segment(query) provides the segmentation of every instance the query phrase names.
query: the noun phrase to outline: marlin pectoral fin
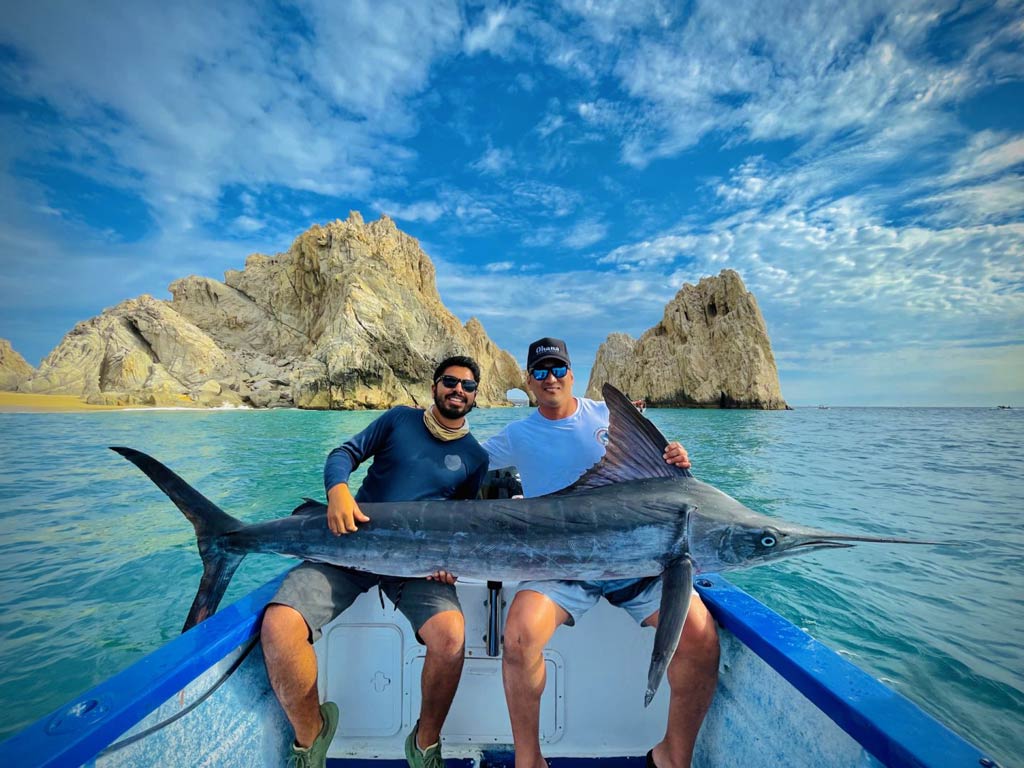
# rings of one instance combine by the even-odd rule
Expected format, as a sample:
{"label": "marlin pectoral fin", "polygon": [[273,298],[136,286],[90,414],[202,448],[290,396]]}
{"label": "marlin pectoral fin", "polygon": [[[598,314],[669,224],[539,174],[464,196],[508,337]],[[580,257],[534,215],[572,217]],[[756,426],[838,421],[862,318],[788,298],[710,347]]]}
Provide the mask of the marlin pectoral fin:
{"label": "marlin pectoral fin", "polygon": [[646,708],[651,703],[679,642],[688,611],[693,591],[692,583],[694,567],[692,562],[687,556],[670,564],[662,574],[662,592],[658,621],[649,671],[648,682],[644,705]]}

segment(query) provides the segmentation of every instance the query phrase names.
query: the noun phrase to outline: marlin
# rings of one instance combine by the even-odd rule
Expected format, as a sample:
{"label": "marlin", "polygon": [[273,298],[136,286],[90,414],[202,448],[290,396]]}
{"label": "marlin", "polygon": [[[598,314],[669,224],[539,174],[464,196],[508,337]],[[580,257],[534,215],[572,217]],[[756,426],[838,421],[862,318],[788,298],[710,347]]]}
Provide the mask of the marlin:
{"label": "marlin", "polygon": [[592,580],[661,576],[663,588],[645,699],[649,706],[678,644],[691,599],[695,574],[734,570],[817,550],[849,547],[858,542],[897,543],[933,543],[901,539],[836,533],[788,523],[754,512],[726,494],[663,460],[666,438],[614,387],[605,383],[602,394],[611,414],[605,456],[569,487],[548,495],[527,499],[359,503],[371,520],[353,533],[337,536],[328,529],[325,504],[308,499],[289,516],[257,524],[246,524],[223,511],[159,461],[125,446],[112,448],[141,469],[171,499],[194,526],[204,572],[182,632],[214,614],[239,563],[249,552],[274,553],[391,576],[424,577],[443,569],[460,577],[508,581],[547,579]]}

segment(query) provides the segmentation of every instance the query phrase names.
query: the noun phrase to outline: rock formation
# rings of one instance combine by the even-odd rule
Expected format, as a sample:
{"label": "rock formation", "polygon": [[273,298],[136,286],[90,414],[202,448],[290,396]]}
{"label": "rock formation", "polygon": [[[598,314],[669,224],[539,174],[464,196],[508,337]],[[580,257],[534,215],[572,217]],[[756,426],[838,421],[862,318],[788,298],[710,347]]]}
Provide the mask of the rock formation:
{"label": "rock formation", "polygon": [[80,395],[89,402],[114,405],[146,405],[161,406],[242,404],[245,390],[241,368],[207,334],[182,317],[165,302],[143,295],[106,310],[99,316],[79,323],[43,361],[35,375],[19,389],[27,392]]}
{"label": "rock formation", "polygon": [[25,381],[33,374],[35,369],[17,352],[13,348],[8,340],[0,338],[0,390],[9,391],[15,391],[21,383]]}
{"label": "rock formation", "polygon": [[764,320],[752,294],[747,291],[738,273],[724,269],[717,277],[703,278],[696,287],[687,283],[666,306],[662,320],[636,340],[625,334],[611,334],[597,352],[586,393],[587,397],[600,398],[600,388],[606,380],[633,398],[643,398],[649,405],[669,407],[705,407],[783,409],[788,407],[782,398],[777,371]]}
{"label": "rock formation", "polygon": [[286,253],[275,256],[252,254],[241,271],[227,271],[224,282],[194,275],[171,283],[172,302],[162,302],[147,296],[125,302],[74,328],[23,388],[28,391],[83,394],[92,402],[217,405],[240,403],[262,407],[293,406],[322,409],[387,408],[397,404],[429,404],[431,375],[438,361],[451,354],[469,354],[482,368],[478,405],[506,405],[506,390],[523,386],[523,374],[513,357],[493,344],[476,318],[463,325],[443,306],[436,288],[434,266],[415,239],[399,231],[387,216],[368,225],[354,211],[347,220],[316,226],[300,235]]}

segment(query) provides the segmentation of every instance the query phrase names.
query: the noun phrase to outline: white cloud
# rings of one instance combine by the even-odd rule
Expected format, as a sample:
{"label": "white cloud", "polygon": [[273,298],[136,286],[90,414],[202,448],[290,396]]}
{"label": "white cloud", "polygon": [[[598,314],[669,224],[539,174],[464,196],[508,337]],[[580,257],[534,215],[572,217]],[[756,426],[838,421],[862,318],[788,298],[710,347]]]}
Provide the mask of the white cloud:
{"label": "white cloud", "polygon": [[562,218],[574,212],[581,204],[582,198],[579,192],[556,185],[538,182],[521,182],[514,185],[510,191],[513,199],[520,205],[537,208],[547,215]]}
{"label": "white cloud", "polygon": [[253,217],[245,215],[234,218],[233,224],[234,228],[243,232],[250,233],[258,231],[263,229],[265,225],[262,221]]}
{"label": "white cloud", "polygon": [[966,218],[976,222],[1018,220],[1024,210],[1024,177],[1015,175],[969,186],[961,186],[921,198],[920,204],[934,206],[938,209],[932,216],[937,221],[947,221],[960,222]]}
{"label": "white cloud", "polygon": [[684,235],[665,235],[657,238],[619,246],[597,261],[602,264],[614,264],[626,269],[647,268],[669,265],[684,258],[702,242],[698,238]]}
{"label": "white cloud", "polygon": [[[883,217],[903,207],[916,211],[924,223],[970,227],[989,222],[1007,222],[1018,218],[1024,207],[1024,183],[1020,175],[1022,144],[1018,139],[988,133],[966,136],[949,126],[934,124],[930,128],[947,137],[945,146],[935,143],[906,150],[914,141],[921,124],[897,124],[855,141],[831,143],[773,163],[759,155],[747,158],[724,180],[710,180],[709,185],[726,210],[749,210],[753,207],[769,211],[782,205],[820,210],[836,206],[855,206],[857,215]],[[883,173],[900,173],[899,183],[878,184],[875,180]],[[956,141],[970,143],[950,157],[948,145]]]}
{"label": "white cloud", "polygon": [[475,315],[482,322],[490,337],[524,363],[522,347],[533,337],[556,334],[566,339],[571,348],[581,393],[597,348],[610,332],[625,332],[637,335],[660,319],[664,305],[680,286],[671,286],[664,276],[655,274],[624,275],[588,270],[572,270],[525,275],[522,271],[471,273],[435,257],[439,291],[445,304],[463,320]]}
{"label": "white cloud", "polygon": [[668,27],[678,13],[676,4],[659,0],[604,0],[598,3],[591,0],[559,0],[562,8],[582,18],[593,37],[602,43],[612,45],[620,43],[624,36],[635,29],[652,28],[658,29]]}
{"label": "white cloud", "polygon": [[0,42],[15,52],[19,66],[6,68],[5,87],[19,98],[46,103],[56,114],[55,123],[33,137],[33,153],[107,185],[130,189],[142,197],[161,226],[186,231],[200,221],[216,218],[220,192],[230,184],[258,188],[271,184],[329,195],[363,192],[380,176],[398,171],[412,156],[395,141],[410,132],[415,121],[404,100],[423,88],[433,59],[456,46],[460,17],[451,2],[330,4],[311,0],[300,5],[310,29],[306,37],[281,33],[281,20],[248,3],[150,5],[144,13],[117,4],[65,5],[48,14],[39,5],[5,4],[0,12]]}
{"label": "white cloud", "polygon": [[530,21],[530,13],[522,8],[512,8],[503,6],[486,10],[476,25],[465,31],[463,38],[463,48],[467,54],[473,55],[484,52],[499,56],[507,55],[516,47],[518,29]]}
{"label": "white cloud", "polygon": [[502,175],[514,163],[514,156],[511,150],[491,147],[481,157],[481,158],[472,164],[472,167],[482,173],[493,175]]}
{"label": "white cloud", "polygon": [[503,261],[501,262],[496,262],[485,264],[484,267],[485,271],[493,273],[500,272],[507,272],[515,268],[515,262],[509,261]]}
{"label": "white cloud", "polygon": [[551,226],[543,226],[541,227],[535,227],[525,232],[522,237],[522,244],[527,247],[536,248],[545,248],[554,244],[559,241],[563,234],[562,229]]}
{"label": "white cloud", "polygon": [[536,79],[528,73],[524,72],[521,72],[516,75],[515,80],[516,86],[526,92],[531,92],[536,88],[537,84]]}
{"label": "white cloud", "polygon": [[464,196],[453,206],[453,212],[457,218],[466,223],[467,227],[485,227],[492,226],[501,221],[496,213],[485,203],[475,200],[468,196]]}
{"label": "white cloud", "polygon": [[715,193],[728,203],[733,204],[739,203],[748,204],[765,197],[767,191],[771,186],[771,182],[766,176],[764,157],[759,156],[749,158],[736,170],[728,183],[721,183],[715,186]]}
{"label": "white cloud", "polygon": [[893,227],[865,217],[853,201],[809,212],[794,208],[774,212],[748,211],[715,224],[707,232],[669,235],[614,250],[601,261],[633,269],[669,268],[678,263],[679,275],[717,274],[724,266],[738,270],[775,324],[773,339],[784,351],[807,350],[830,341],[871,339],[879,349],[892,350],[908,346],[934,348],[953,339],[975,338],[1005,345],[1018,338],[1024,315],[1024,224],[982,225],[971,228]]}
{"label": "white cloud", "polygon": [[442,217],[446,212],[444,206],[434,201],[422,201],[404,205],[390,200],[377,200],[373,205],[376,210],[391,217],[392,219],[410,222],[420,221],[433,222]]}
{"label": "white cloud", "polygon": [[951,185],[984,178],[1011,170],[1017,166],[1024,165],[1024,135],[1007,135],[992,131],[981,131],[971,137],[968,146],[959,152],[952,158],[950,170],[941,181],[945,184]]}
{"label": "white cloud", "polygon": [[[615,70],[625,91],[646,105],[642,118],[627,127],[622,136],[623,160],[638,167],[692,147],[712,131],[739,141],[798,138],[818,142],[860,130],[869,134],[897,122],[914,125],[916,141],[927,136],[927,128],[943,118],[938,111],[994,82],[999,70],[1024,68],[1012,7],[993,9],[965,28],[967,55],[948,64],[922,54],[928,39],[942,24],[955,23],[955,3],[907,2],[896,7],[882,2],[791,5],[782,13],[775,5],[751,2],[697,4],[682,30],[673,38],[651,36],[624,50]],[[992,45],[993,37],[1005,45]]]}
{"label": "white cloud", "polygon": [[599,242],[606,237],[608,228],[607,223],[594,220],[587,220],[579,222],[573,226],[563,241],[567,247],[578,250],[586,248]]}
{"label": "white cloud", "polygon": [[561,114],[549,113],[537,125],[535,129],[541,138],[545,139],[560,129],[565,123],[565,119]]}
{"label": "white cloud", "polygon": [[313,35],[313,44],[309,49],[309,72],[320,82],[336,104],[370,118],[387,118],[373,121],[375,126],[391,125],[404,132],[413,121],[404,97],[420,92],[426,84],[431,66],[435,58],[455,49],[461,32],[462,21],[456,4],[450,0],[419,0],[415,3],[372,0],[347,0],[342,4],[327,0],[302,0]]}

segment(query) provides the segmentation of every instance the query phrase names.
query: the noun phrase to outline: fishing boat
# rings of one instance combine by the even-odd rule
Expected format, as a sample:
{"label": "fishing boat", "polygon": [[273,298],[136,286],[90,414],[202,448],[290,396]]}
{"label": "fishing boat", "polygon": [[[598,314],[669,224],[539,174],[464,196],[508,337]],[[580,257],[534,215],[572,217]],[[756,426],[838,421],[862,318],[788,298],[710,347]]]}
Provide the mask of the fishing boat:
{"label": "fishing boat", "polygon": [[639,399],[631,401],[633,405],[642,415],[646,410],[646,403],[644,399]]}
{"label": "fishing boat", "polygon": [[[899,766],[984,768],[998,765],[991,757],[719,575],[702,575],[695,585],[720,627],[722,653],[718,690],[699,737],[693,765],[699,768],[779,766]],[[257,640],[261,611],[278,586],[278,577],[4,742],[0,751],[8,765],[61,766],[282,766],[292,733],[271,690]],[[646,751],[663,737],[669,686],[663,686],[648,709],[643,701],[654,631],[638,627],[625,613],[602,602],[572,629],[559,628],[544,655],[547,672],[540,727],[542,746],[552,768],[643,768]],[[351,768],[400,768],[405,765],[403,743],[418,713],[424,651],[404,617],[370,591],[327,627],[316,644],[321,699],[335,701],[341,709],[340,724],[329,751],[328,765]],[[512,739],[501,680],[501,631],[513,585],[459,582],[466,621],[465,671],[442,735],[444,755],[452,768],[513,766]]]}

